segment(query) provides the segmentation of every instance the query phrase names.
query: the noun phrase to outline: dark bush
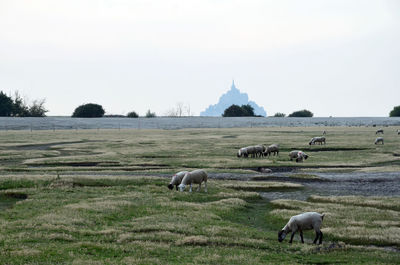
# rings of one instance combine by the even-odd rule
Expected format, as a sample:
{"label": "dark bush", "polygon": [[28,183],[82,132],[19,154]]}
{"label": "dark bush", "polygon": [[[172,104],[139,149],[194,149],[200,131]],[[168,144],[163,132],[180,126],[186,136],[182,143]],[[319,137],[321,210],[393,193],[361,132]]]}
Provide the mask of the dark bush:
{"label": "dark bush", "polygon": [[389,116],[392,117],[400,117],[400,106],[396,106],[396,108],[395,106],[391,112],[390,112]]}
{"label": "dark bush", "polygon": [[13,103],[12,99],[1,91],[0,92],[0,116],[11,116],[13,109]]}
{"label": "dark bush", "polygon": [[255,116],[253,107],[249,105],[250,104],[239,106],[234,104],[232,105],[226,109],[222,115],[224,117],[236,117]]}
{"label": "dark bush", "polygon": [[152,111],[148,110],[145,116],[147,118],[152,118],[156,117],[156,113],[154,112],[150,112]]}
{"label": "dark bush", "polygon": [[130,112],[127,114],[127,117],[132,118],[137,118],[140,116],[134,111]]}
{"label": "dark bush", "polygon": [[105,112],[105,111],[101,105],[96,104],[92,103],[88,103],[80,106],[76,108],[72,115],[72,117],[92,118],[99,117],[103,117]]}
{"label": "dark bush", "polygon": [[286,114],[278,112],[279,113],[275,113],[274,117],[285,117],[286,115]]}
{"label": "dark bush", "polygon": [[304,109],[305,110],[297,111],[296,111],[289,115],[288,117],[313,117],[313,113],[309,111]]}

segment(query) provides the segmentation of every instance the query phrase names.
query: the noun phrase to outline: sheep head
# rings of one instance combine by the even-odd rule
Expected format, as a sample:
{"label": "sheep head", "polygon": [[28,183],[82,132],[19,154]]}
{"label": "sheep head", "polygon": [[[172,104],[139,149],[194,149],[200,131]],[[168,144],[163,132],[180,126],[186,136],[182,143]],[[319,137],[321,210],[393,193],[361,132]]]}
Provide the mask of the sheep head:
{"label": "sheep head", "polygon": [[171,184],[169,184],[168,187],[171,191],[173,189],[173,185]]}
{"label": "sheep head", "polygon": [[286,232],[283,230],[282,230],[278,232],[278,241],[281,242],[285,239],[286,235]]}

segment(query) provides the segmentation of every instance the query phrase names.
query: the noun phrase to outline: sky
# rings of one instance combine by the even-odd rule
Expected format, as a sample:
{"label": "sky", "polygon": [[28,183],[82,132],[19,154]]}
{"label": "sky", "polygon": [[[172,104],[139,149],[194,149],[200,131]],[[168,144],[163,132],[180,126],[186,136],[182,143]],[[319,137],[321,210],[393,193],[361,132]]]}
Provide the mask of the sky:
{"label": "sky", "polygon": [[126,114],[132,110],[143,116],[149,109],[161,117],[178,104],[189,106],[192,115],[197,115],[211,104],[215,104],[223,93],[229,90],[233,79],[237,87],[271,115],[280,112],[288,114],[301,109],[309,109],[316,117],[387,116],[394,106],[400,106],[400,0],[154,0],[0,0],[0,90],[12,95],[17,91],[28,101],[45,98],[49,116],[70,115],[77,106],[87,103],[101,104],[108,114]]}

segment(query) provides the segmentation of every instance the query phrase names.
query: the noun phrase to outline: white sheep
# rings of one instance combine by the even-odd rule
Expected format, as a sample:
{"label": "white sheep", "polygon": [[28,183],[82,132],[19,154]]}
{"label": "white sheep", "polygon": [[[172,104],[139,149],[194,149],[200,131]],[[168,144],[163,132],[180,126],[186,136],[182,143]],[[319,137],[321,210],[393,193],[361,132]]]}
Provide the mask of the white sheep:
{"label": "white sheep", "polygon": [[326,131],[324,129],[323,134],[324,135],[326,135]]}
{"label": "white sheep", "polygon": [[397,130],[397,134],[400,135],[400,130],[398,128]]}
{"label": "white sheep", "polygon": [[269,146],[265,149],[264,156],[268,156],[271,155],[272,152],[275,155],[273,156],[278,155],[279,155],[279,145],[277,144],[273,144]]}
{"label": "white sheep", "polygon": [[320,214],[316,212],[306,212],[301,214],[291,217],[289,221],[278,234],[278,242],[282,242],[288,233],[291,232],[291,237],[289,243],[292,243],[294,235],[298,230],[300,232],[301,242],[304,243],[303,232],[305,230],[309,230],[314,229],[316,236],[313,242],[315,245],[319,238],[319,244],[321,244],[323,235],[321,231],[322,222],[325,214]]}
{"label": "white sheep", "polygon": [[263,154],[266,148],[264,147],[266,146],[261,145],[257,145],[255,146],[254,147],[255,154],[256,158],[257,156],[261,157]]}
{"label": "white sheep", "polygon": [[304,158],[305,161],[308,157],[308,155],[302,151],[298,150],[294,150],[289,153],[289,157],[292,162],[292,159],[296,159],[296,162],[302,162]]}
{"label": "white sheep", "polygon": [[382,133],[380,134],[384,134],[384,130],[381,128],[377,130],[376,133],[377,134]]}
{"label": "white sheep", "polygon": [[192,183],[199,184],[197,191],[200,191],[201,187],[201,184],[203,181],[205,186],[204,191],[207,192],[207,181],[208,177],[207,173],[203,170],[198,169],[191,172],[187,172],[184,176],[181,183],[178,187],[179,187],[181,192],[183,192],[185,189],[186,185],[190,184],[190,188],[189,192],[192,192]]}
{"label": "white sheep", "polygon": [[188,171],[183,171],[179,172],[173,175],[170,183],[168,186],[168,187],[171,191],[173,188],[173,186],[176,186],[176,190],[178,190],[178,185],[181,184],[183,178],[186,173],[188,173]]}
{"label": "white sheep", "polygon": [[310,145],[317,143],[322,144],[322,143],[326,144],[326,138],[322,136],[323,137],[314,137],[310,140],[309,145]]}
{"label": "white sheep", "polygon": [[240,148],[237,154],[237,157],[242,157],[242,156],[247,158],[250,154],[253,158],[256,154],[256,147],[254,146],[250,146],[246,147]]}
{"label": "white sheep", "polygon": [[377,137],[375,140],[374,144],[382,143],[381,144],[383,145],[384,144],[384,140],[383,137]]}

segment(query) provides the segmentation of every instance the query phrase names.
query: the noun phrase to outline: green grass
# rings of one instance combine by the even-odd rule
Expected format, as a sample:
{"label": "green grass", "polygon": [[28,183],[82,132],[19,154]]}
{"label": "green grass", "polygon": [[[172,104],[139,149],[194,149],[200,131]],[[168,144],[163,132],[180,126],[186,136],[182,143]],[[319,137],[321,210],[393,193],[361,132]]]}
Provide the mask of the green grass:
{"label": "green grass", "polygon": [[[328,132],[326,145],[307,145],[310,138],[321,134],[322,129],[318,127],[296,128],[246,128],[212,129],[156,130],[107,130],[55,131],[35,131],[31,132],[13,131],[1,132],[0,147],[0,171],[11,172],[97,171],[142,171],[171,173],[184,168],[203,168],[228,172],[252,169],[263,167],[269,168],[280,167],[315,168],[325,170],[354,170],[393,171],[400,170],[400,157],[395,155],[400,153],[400,137],[394,132],[398,127],[385,128],[385,145],[374,145],[375,128],[357,127],[323,127]],[[236,158],[236,152],[240,147],[259,144],[269,145],[273,143],[280,144],[280,155],[267,158]],[[289,162],[288,152],[298,148],[309,154],[310,158],[302,163]]]}
{"label": "green grass", "polygon": [[[351,244],[360,243],[367,245],[376,243],[374,239],[358,242],[351,236],[347,237],[337,233],[337,228],[343,223],[335,223],[333,214],[328,211],[324,224],[325,241],[322,246],[316,246],[309,243],[314,235],[311,231],[305,234],[307,243],[303,245],[296,241],[291,245],[286,242],[278,243],[277,232],[287,221],[289,213],[315,206],[319,211],[321,198],[315,197],[313,202],[268,203],[255,192],[231,188],[237,185],[247,186],[240,182],[209,180],[209,193],[199,192],[192,193],[171,191],[166,188],[167,180],[163,178],[149,177],[117,177],[104,175],[96,177],[69,176],[51,180],[48,185],[3,190],[3,192],[18,192],[28,195],[27,199],[18,201],[0,213],[0,228],[2,232],[0,239],[0,263],[15,264],[52,264],[56,263],[115,264],[133,263],[144,264],[162,263],[163,264],[209,263],[230,264],[248,263],[255,264],[297,263],[395,263],[400,257],[400,253],[384,251],[376,248],[355,246]],[[287,183],[274,183],[274,187],[280,186],[281,190],[294,188]],[[348,208],[346,212],[354,210],[354,205],[347,203],[340,206],[341,211]],[[388,219],[393,213],[387,213],[378,220]],[[380,229],[382,224],[372,222],[370,225]],[[360,211],[357,215],[359,219],[367,213]],[[381,241],[380,245],[392,245],[391,242]],[[291,205],[286,212],[281,209],[287,205]],[[381,209],[376,215],[389,210]],[[330,202],[325,207],[329,207],[334,204]]]}
{"label": "green grass", "polygon": [[[297,264],[347,263],[366,264],[398,264],[400,252],[383,250],[384,245],[399,248],[400,228],[399,198],[330,197],[312,196],[305,202],[288,200],[266,201],[259,196],[258,191],[290,192],[294,190],[302,191],[302,185],[265,181],[264,176],[255,181],[244,182],[208,179],[208,192],[182,193],[166,189],[169,179],[157,177],[157,173],[171,174],[178,171],[202,168],[214,174],[240,173],[247,174],[260,167],[271,168],[276,167],[304,169],[300,173],[294,174],[294,179],[316,179],[309,171],[322,170],[400,171],[400,157],[393,155],[400,153],[400,137],[389,132],[398,128],[385,129],[385,146],[374,146],[375,128],[323,127],[328,133],[326,146],[308,146],[309,138],[322,134],[322,128],[250,128],[165,130],[139,130],[21,131],[0,131],[0,264]],[[326,212],[323,229],[324,241],[322,246],[312,245],[313,231],[305,232],[306,245],[301,244],[297,238],[291,246],[287,241],[278,244],[277,231],[285,225],[291,215],[309,210]],[[281,155],[268,158],[236,158],[237,149],[246,145],[280,143]],[[290,162],[287,153],[293,149],[304,149],[311,157],[303,163]],[[129,172],[135,172],[139,176],[130,176]]]}

